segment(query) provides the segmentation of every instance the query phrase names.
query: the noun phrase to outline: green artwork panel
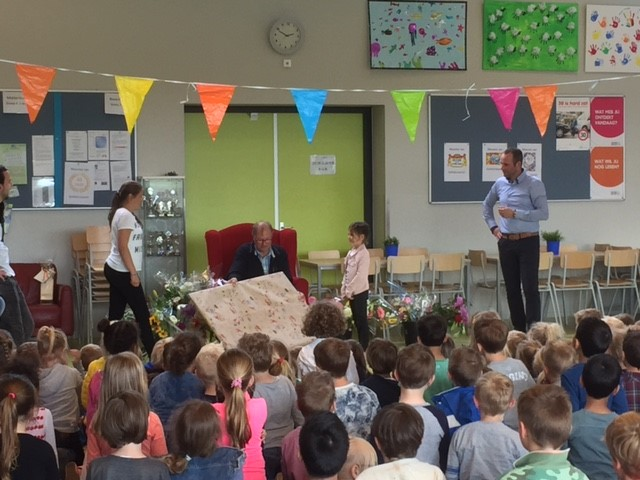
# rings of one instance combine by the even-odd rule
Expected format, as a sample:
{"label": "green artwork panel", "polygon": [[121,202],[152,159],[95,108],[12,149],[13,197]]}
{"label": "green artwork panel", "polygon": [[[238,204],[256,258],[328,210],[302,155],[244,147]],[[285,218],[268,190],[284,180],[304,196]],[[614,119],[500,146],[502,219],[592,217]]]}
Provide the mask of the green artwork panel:
{"label": "green artwork panel", "polygon": [[577,3],[521,2],[485,1],[483,20],[483,69],[488,70],[567,71],[578,72],[579,11]]}

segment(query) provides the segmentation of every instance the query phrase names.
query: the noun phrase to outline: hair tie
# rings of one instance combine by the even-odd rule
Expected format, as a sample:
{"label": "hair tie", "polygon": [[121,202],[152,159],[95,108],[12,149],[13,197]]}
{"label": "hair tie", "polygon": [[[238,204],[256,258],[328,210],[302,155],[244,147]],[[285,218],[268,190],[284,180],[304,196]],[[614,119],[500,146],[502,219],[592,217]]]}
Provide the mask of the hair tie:
{"label": "hair tie", "polygon": [[242,388],[242,379],[239,377],[231,381],[231,388]]}
{"label": "hair tie", "polygon": [[278,360],[278,364],[283,365],[285,363],[285,359],[283,357],[279,357]]}
{"label": "hair tie", "polygon": [[16,398],[16,394],[13,392],[9,392],[7,396],[13,400],[17,399]]}

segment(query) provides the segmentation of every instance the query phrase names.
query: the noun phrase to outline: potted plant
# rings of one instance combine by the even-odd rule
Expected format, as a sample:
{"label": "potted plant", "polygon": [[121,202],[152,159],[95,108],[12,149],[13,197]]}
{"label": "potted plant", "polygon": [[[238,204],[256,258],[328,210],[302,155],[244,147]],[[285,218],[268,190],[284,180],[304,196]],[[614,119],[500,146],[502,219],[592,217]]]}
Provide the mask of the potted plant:
{"label": "potted plant", "polygon": [[385,257],[394,256],[398,256],[398,248],[399,242],[396,236],[388,237],[384,240],[385,253]]}
{"label": "potted plant", "polygon": [[558,229],[554,231],[542,231],[542,237],[547,243],[547,251],[552,252],[555,256],[559,255],[560,241],[564,239],[564,238]]}

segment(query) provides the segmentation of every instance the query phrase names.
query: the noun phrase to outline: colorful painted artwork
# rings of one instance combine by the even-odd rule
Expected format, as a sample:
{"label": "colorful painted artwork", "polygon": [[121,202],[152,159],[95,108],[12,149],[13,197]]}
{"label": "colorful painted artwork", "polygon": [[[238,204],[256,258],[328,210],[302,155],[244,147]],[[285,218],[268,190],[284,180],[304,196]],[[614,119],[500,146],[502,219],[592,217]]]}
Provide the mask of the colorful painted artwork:
{"label": "colorful painted artwork", "polygon": [[578,71],[579,10],[577,3],[523,2],[488,1],[484,3],[483,31],[484,35],[483,48],[483,69],[488,70],[568,71]]}
{"label": "colorful painted artwork", "polygon": [[585,72],[614,72],[635,73],[640,72],[640,54],[637,49],[640,44],[640,7],[621,6],[587,5],[586,18],[585,57]]}
{"label": "colorful painted artwork", "polygon": [[466,70],[466,2],[375,1],[369,0],[370,47],[370,64],[372,69],[416,69],[439,70]]}

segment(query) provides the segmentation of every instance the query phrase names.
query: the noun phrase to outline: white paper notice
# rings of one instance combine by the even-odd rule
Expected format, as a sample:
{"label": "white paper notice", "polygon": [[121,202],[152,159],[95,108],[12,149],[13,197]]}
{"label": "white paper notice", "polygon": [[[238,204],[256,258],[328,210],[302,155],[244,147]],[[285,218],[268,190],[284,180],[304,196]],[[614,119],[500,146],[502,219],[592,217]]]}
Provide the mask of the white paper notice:
{"label": "white paper notice", "polygon": [[91,130],[87,132],[88,136],[88,160],[109,160],[109,131],[99,131]]}
{"label": "white paper notice", "polygon": [[482,148],[482,157],[483,165],[482,178],[483,182],[493,182],[502,176],[500,161],[500,156],[507,147],[507,143],[483,143]]}
{"label": "white paper notice", "polygon": [[0,144],[0,164],[5,166],[11,173],[11,178],[14,185],[26,185],[28,180],[27,175],[27,144]]}
{"label": "white paper notice", "polygon": [[28,114],[24,97],[21,91],[2,91],[2,99],[3,113],[8,114]]}
{"label": "white paper notice", "polygon": [[32,138],[32,158],[33,176],[54,176],[54,139],[53,135],[34,135]]}
{"label": "white paper notice", "polygon": [[310,155],[310,175],[336,175],[336,155]]}
{"label": "white paper notice", "polygon": [[469,143],[444,143],[444,182],[469,182]]}
{"label": "white paper notice", "polygon": [[523,168],[530,174],[542,178],[542,145],[538,143],[518,143],[517,146],[523,153]]}
{"label": "white paper notice", "polygon": [[44,177],[38,178],[34,177],[32,180],[32,205],[36,208],[55,207],[55,199],[54,188],[55,182],[53,177]]}
{"label": "white paper notice", "polygon": [[88,163],[83,163],[67,162],[65,165],[64,201],[64,203],[74,205],[94,205],[93,177],[91,168]]}
{"label": "white paper notice", "polygon": [[131,152],[130,154],[131,147],[130,136],[127,131],[109,131],[110,139],[110,160],[115,161],[131,161]]}
{"label": "white paper notice", "polygon": [[76,162],[80,161],[85,162],[88,160],[87,145],[87,131],[66,131],[66,162]]}
{"label": "white paper notice", "polygon": [[120,161],[118,162],[110,162],[111,178],[112,185],[114,190],[119,189],[122,184],[128,181],[132,180],[131,163],[127,161]]}
{"label": "white paper notice", "polygon": [[116,92],[109,92],[104,94],[104,104],[105,114],[109,114],[124,115],[124,114],[120,100],[119,94]]}
{"label": "white paper notice", "polygon": [[111,190],[110,186],[110,182],[109,161],[97,161],[95,162],[88,162],[93,172],[94,184],[94,191],[106,191]]}

